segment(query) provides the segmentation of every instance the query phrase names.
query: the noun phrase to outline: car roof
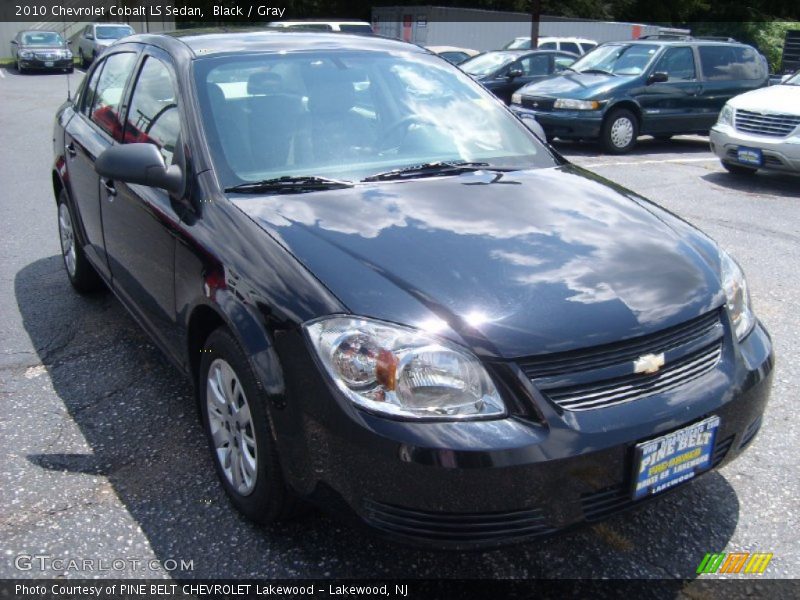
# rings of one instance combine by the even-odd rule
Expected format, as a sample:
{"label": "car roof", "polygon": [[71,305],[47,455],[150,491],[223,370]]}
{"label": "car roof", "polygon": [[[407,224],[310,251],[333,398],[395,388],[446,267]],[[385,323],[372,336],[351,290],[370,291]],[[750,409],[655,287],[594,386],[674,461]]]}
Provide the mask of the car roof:
{"label": "car roof", "polygon": [[672,39],[659,39],[655,37],[651,39],[640,39],[625,41],[620,41],[608,42],[604,45],[612,45],[633,44],[637,45],[650,44],[663,45],[667,46],[674,45],[711,45],[734,46],[746,46],[746,44],[737,41],[717,40],[712,40],[696,38]]}
{"label": "car roof", "polygon": [[379,36],[369,36],[339,32],[298,31],[287,28],[234,29],[213,28],[205,29],[181,30],[156,34],[139,34],[126,38],[126,42],[137,42],[155,45],[173,52],[179,52],[180,45],[194,57],[205,57],[226,53],[248,53],[315,50],[355,50],[398,51],[424,53],[425,49],[413,44]]}
{"label": "car roof", "polygon": [[61,35],[61,33],[57,31],[53,30],[45,30],[34,29],[30,30],[23,30],[18,33],[20,34],[35,33],[39,33],[54,34]]}
{"label": "car roof", "polygon": [[131,27],[129,24],[121,22],[97,22],[93,23],[90,23],[90,25],[97,26],[124,26]]}

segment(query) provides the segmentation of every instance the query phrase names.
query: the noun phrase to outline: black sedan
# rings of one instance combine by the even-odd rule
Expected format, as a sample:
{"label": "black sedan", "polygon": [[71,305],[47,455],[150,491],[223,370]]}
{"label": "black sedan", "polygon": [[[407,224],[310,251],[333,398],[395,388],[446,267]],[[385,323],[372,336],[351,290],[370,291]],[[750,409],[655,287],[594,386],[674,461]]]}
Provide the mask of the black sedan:
{"label": "black sedan", "polygon": [[29,70],[61,70],[69,72],[73,72],[73,56],[66,43],[59,33],[53,31],[31,30],[18,32],[11,42],[11,54],[18,73],[24,73]]}
{"label": "black sedan", "polygon": [[638,505],[736,457],[758,431],[771,387],[773,356],[770,338],[753,313],[743,272],[732,258],[701,232],[645,199],[564,161],[465,73],[419,47],[385,39],[337,34],[273,31],[135,36],[108,49],[86,75],[80,92],[57,112],[52,176],[66,275],[80,293],[109,287],[179,370],[192,380],[217,473],[234,506],[262,524],[288,515],[299,502],[310,501],[344,513],[395,540],[460,548],[527,540]]}
{"label": "black sedan", "polygon": [[570,53],[557,51],[539,50],[516,51],[512,50],[487,52],[460,63],[459,67],[479,81],[507,104],[510,102],[512,94],[521,87],[530,83],[542,80],[569,67],[578,57]]}

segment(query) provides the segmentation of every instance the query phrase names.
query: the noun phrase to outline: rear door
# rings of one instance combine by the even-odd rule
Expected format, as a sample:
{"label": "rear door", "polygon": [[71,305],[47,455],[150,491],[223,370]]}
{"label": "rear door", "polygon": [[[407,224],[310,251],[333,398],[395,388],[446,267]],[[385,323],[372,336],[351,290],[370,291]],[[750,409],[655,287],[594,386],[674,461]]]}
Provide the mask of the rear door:
{"label": "rear door", "polygon": [[[178,356],[174,299],[174,260],[176,239],[183,208],[166,190],[104,179],[101,188],[102,216],[106,250],[115,290],[147,330],[162,343],[163,347]],[[124,143],[140,142],[151,143],[158,147],[167,165],[172,164],[181,134],[180,106],[176,76],[169,55],[155,48],[146,48],[132,87],[124,130]]]}
{"label": "rear door", "polygon": [[669,79],[665,82],[657,82],[647,83],[638,89],[638,101],[642,109],[642,133],[653,134],[669,134],[695,131],[702,128],[700,93],[703,87],[699,80],[694,51],[692,47],[688,45],[668,47],[656,61],[648,74],[665,73]]}
{"label": "rear door", "polygon": [[94,168],[95,159],[116,140],[121,139],[123,102],[125,91],[137,58],[137,51],[120,51],[104,57],[89,73],[89,78],[78,101],[76,116],[69,121],[65,131],[65,154],[67,162],[68,184],[70,195],[77,209],[77,218],[86,244],[85,249],[88,258],[103,275],[109,277],[109,272],[105,252],[101,213],[100,179]]}
{"label": "rear door", "polygon": [[715,122],[721,109],[728,100],[737,95],[766,85],[769,76],[766,66],[756,50],[748,46],[736,44],[700,44],[698,50],[703,78],[703,90],[701,96],[701,122],[704,129],[709,129]]}

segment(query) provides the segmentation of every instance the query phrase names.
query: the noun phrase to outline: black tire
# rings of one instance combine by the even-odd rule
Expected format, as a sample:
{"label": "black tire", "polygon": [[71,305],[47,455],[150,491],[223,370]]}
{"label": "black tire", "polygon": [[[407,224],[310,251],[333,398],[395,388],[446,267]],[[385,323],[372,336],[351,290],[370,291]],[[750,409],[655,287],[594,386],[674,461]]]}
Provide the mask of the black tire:
{"label": "black tire", "polygon": [[66,70],[66,71],[68,74],[72,74],[74,71],[74,67],[68,67]]}
{"label": "black tire", "polygon": [[[623,154],[629,152],[636,144],[639,131],[639,127],[638,120],[635,114],[629,110],[623,108],[619,108],[611,111],[607,116],[603,124],[601,135],[601,141],[604,148],[607,152],[614,154]],[[620,139],[620,135],[615,135],[615,125],[624,129],[630,129],[630,134],[623,137],[626,143],[622,143]],[[627,120],[627,127],[625,124]]]}
{"label": "black tire", "polygon": [[88,68],[89,64],[84,55],[82,49],[79,49],[79,60],[80,64],[84,69]]}
{"label": "black tire", "polygon": [[24,74],[26,73],[26,69],[21,66],[19,60],[17,60],[16,65],[16,69],[19,75],[20,74]]}
{"label": "black tire", "polygon": [[[292,516],[297,506],[297,500],[286,485],[279,462],[274,441],[271,437],[264,395],[258,384],[246,355],[227,329],[220,327],[209,336],[203,347],[196,389],[202,419],[217,474],[232,504],[249,519],[260,524],[268,524]],[[230,366],[239,382],[244,393],[244,400],[250,410],[253,434],[255,438],[255,455],[256,459],[255,478],[252,490],[245,494],[240,493],[229,480],[218,456],[213,437],[207,400],[209,371],[218,359],[222,359]]]}
{"label": "black tire", "polygon": [[757,168],[750,167],[741,165],[738,165],[723,161],[721,161],[723,167],[730,173],[736,175],[742,175],[751,176],[757,173]]}
{"label": "black tire", "polygon": [[[82,294],[87,294],[103,289],[104,285],[102,280],[86,257],[84,251],[79,234],[75,226],[74,212],[66,192],[62,189],[58,201],[58,217],[59,235],[62,251],[62,257],[67,275],[71,284],[76,291]],[[65,220],[67,216],[70,233],[65,232]],[[68,247],[67,238],[71,239],[71,247]],[[69,259],[70,248],[75,252]],[[74,268],[69,267],[74,260]]]}

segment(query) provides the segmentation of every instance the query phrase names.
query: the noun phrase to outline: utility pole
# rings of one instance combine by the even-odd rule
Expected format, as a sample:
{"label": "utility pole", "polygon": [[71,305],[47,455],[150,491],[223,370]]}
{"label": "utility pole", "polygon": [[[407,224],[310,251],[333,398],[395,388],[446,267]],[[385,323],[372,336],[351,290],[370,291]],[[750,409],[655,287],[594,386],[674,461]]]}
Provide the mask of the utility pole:
{"label": "utility pole", "polygon": [[542,4],[542,0],[531,0],[531,49],[535,49],[538,45]]}

